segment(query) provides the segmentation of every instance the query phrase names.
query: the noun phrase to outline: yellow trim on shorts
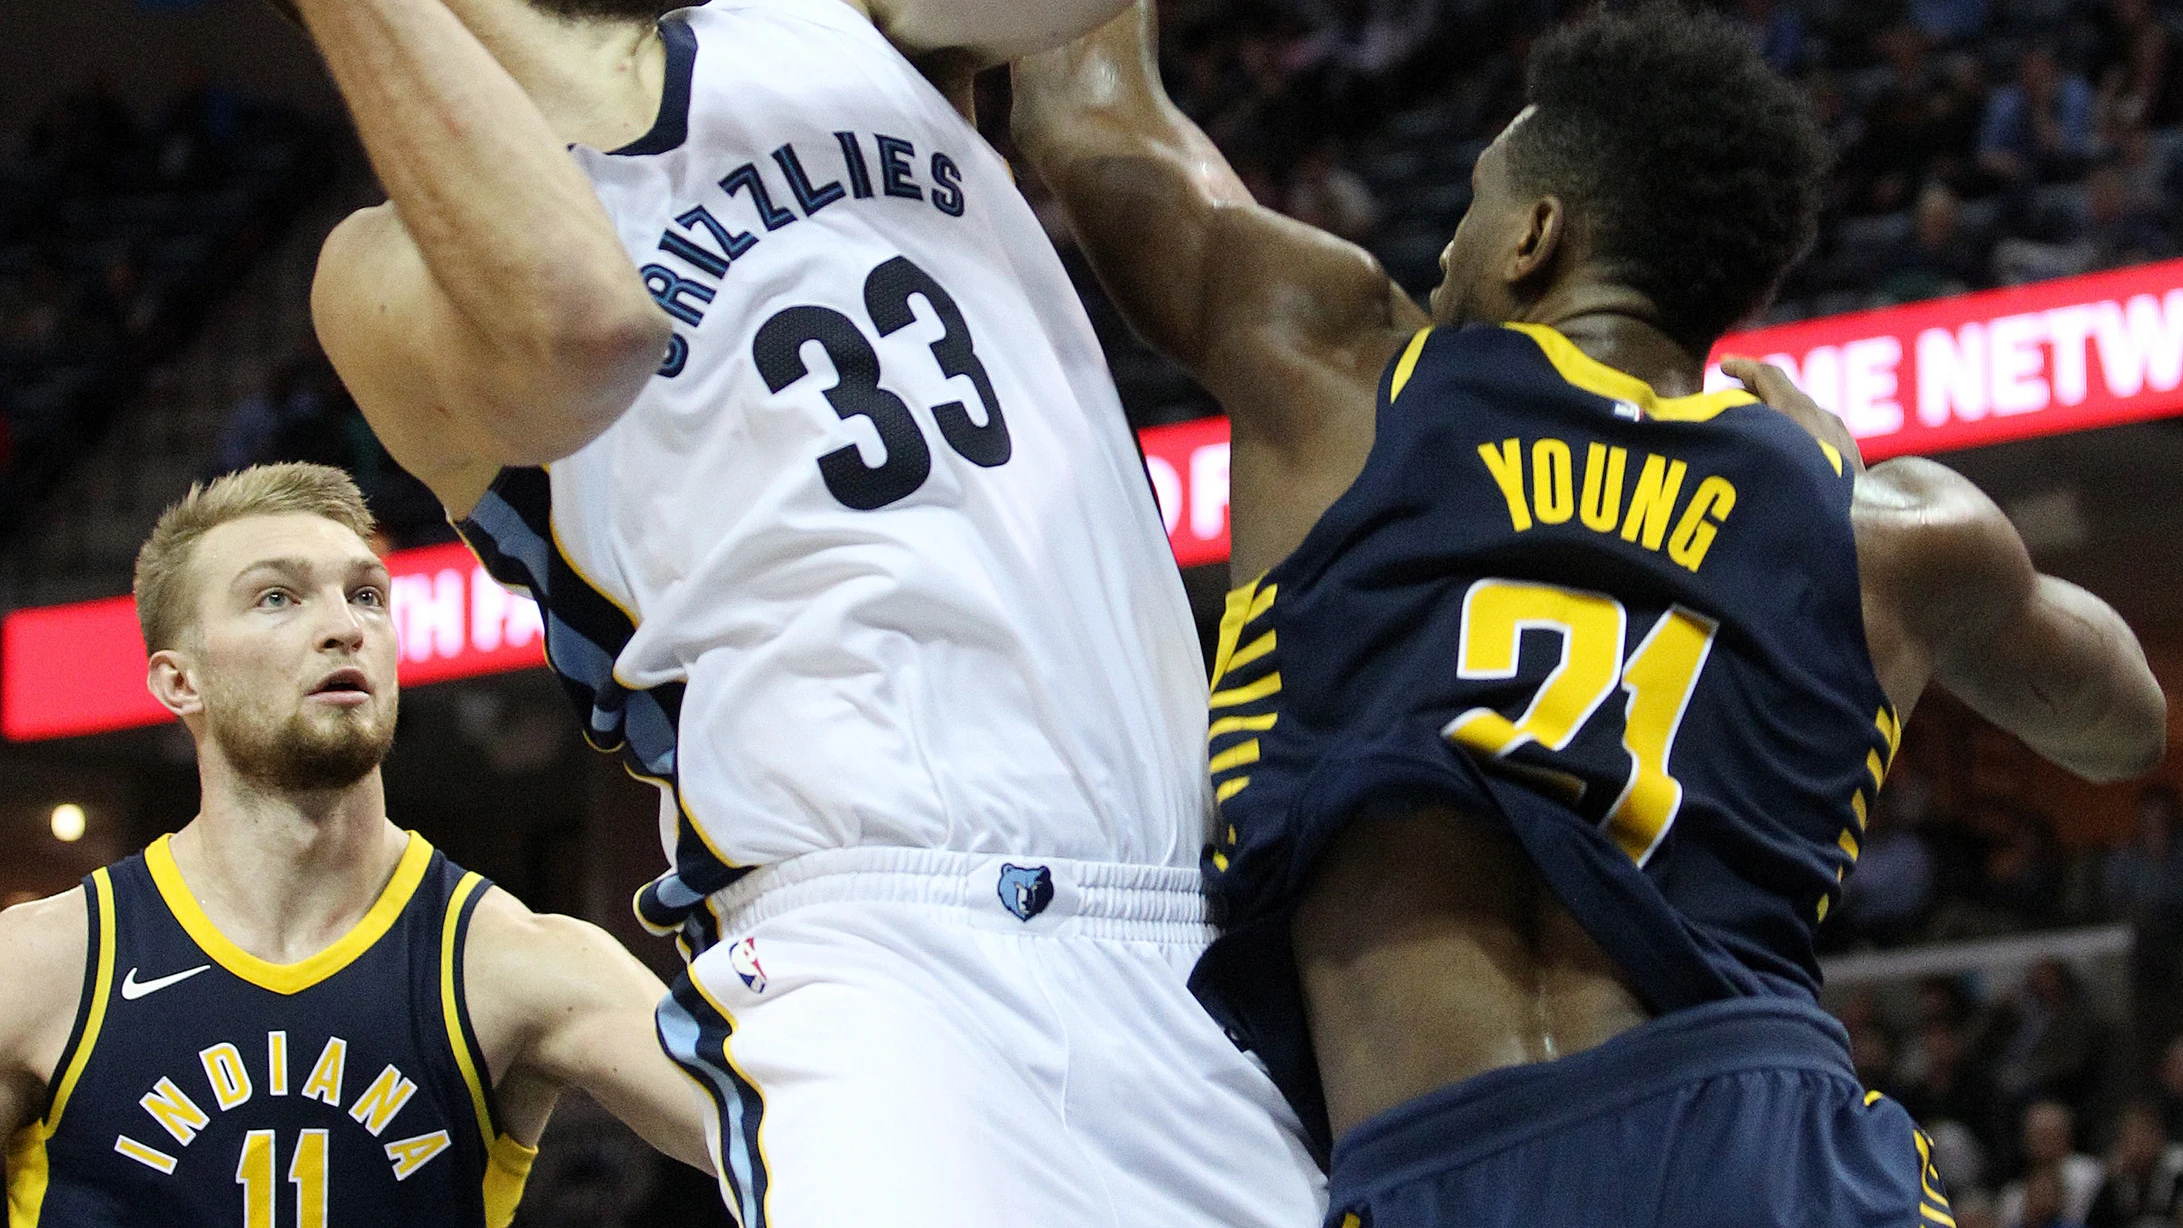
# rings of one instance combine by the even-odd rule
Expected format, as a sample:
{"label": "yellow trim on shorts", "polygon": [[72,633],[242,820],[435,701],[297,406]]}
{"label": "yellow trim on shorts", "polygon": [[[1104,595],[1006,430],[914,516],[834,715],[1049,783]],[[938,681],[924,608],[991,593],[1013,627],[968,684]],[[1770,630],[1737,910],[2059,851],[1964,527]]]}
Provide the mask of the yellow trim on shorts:
{"label": "yellow trim on shorts", "polygon": [[[710,1008],[714,1010],[727,1025],[727,1034],[721,1045],[721,1055],[728,1068],[745,1082],[758,1097],[759,1124],[756,1133],[756,1163],[758,1170],[766,1174],[766,1194],[760,1209],[763,1220],[769,1225],[775,1223],[772,1202],[775,1185],[771,1177],[772,1171],[766,1150],[766,1133],[773,1120],[766,1110],[764,1090],[735,1057],[732,1051],[733,1038],[740,1026],[735,1017],[710,991],[692,967],[688,978],[691,985]],[[722,1156],[715,1156],[716,1161],[723,1158],[727,1146],[726,1121],[723,1115],[718,1124]]]}

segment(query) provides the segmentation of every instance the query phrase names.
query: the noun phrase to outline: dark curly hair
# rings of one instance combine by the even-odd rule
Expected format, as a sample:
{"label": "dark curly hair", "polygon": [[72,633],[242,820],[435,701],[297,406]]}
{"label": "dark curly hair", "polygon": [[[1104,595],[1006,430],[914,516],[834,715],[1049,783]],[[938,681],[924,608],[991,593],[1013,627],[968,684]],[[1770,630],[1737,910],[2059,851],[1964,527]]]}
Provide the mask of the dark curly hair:
{"label": "dark curly hair", "polygon": [[1571,230],[1588,256],[1654,301],[1662,330],[1699,355],[1733,325],[1764,307],[1787,270],[1814,240],[1827,160],[1826,142],[1794,88],[1770,70],[1741,31],[1719,16],[1657,2],[1630,13],[1596,12],[1539,40],[1529,57],[1528,98],[1537,110],[1510,137],[1509,166],[1520,191],[1560,196],[1570,211]]}

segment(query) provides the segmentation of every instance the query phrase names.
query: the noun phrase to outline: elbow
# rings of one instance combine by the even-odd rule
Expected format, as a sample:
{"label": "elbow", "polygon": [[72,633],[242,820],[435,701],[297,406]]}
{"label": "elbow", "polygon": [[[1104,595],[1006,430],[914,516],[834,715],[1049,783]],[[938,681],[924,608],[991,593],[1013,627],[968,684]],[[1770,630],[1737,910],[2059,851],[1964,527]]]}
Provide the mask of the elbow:
{"label": "elbow", "polygon": [[485,408],[483,426],[493,440],[501,463],[528,466],[549,464],[575,453],[610,428],[626,411],[661,368],[674,336],[670,320],[647,297],[621,309],[602,306],[567,314],[504,352],[503,378],[492,380],[492,404]]}
{"label": "elbow", "polygon": [[2142,697],[2127,725],[2127,731],[2117,739],[2115,772],[2100,783],[2105,783],[2145,776],[2160,767],[2165,758],[2168,746],[2166,701],[2155,685],[2148,697]]}
{"label": "elbow", "polygon": [[2168,746],[2166,698],[2148,673],[2139,686],[2114,706],[2098,741],[2098,751],[2074,766],[2078,775],[2095,784],[2115,783],[2147,775],[2163,764]]}

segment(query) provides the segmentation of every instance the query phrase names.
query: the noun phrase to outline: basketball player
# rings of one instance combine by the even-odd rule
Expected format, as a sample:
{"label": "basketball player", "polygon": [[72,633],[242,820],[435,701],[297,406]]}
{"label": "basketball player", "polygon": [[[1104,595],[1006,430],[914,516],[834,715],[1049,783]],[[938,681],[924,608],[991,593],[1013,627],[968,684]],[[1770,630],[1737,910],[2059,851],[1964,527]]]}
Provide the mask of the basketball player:
{"label": "basketball player", "polygon": [[1056,256],[1001,160],[902,52],[977,62],[1055,42],[1112,14],[1117,0],[726,0],[668,15],[627,0],[305,0],[300,6],[392,198],[330,236],[313,298],[325,347],[393,455],[433,487],[493,575],[535,593],[547,614],[546,647],[594,743],[660,786],[668,871],[640,895],[638,913],[692,961],[658,1016],[665,1047],[711,1091],[722,1197],[744,1225],[1296,1225],[1320,1214],[1316,1177],[1275,1087],[1197,1006],[1185,978],[1212,934],[1195,859],[1210,831],[1201,661],[1186,601],[1098,344]]}
{"label": "basketball player", "polygon": [[397,643],[386,605],[388,576],[365,542],[371,520],[353,483],[337,469],[292,463],[243,471],[196,490],[164,515],[139,555],[136,591],[154,693],[196,741],[203,799],[193,822],[63,895],[0,912],[0,1123],[13,1228],[177,1228],[508,1225],[541,1134],[561,1088],[580,1087],[666,1152],[705,1165],[701,1099],[650,1041],[658,980],[601,930],[568,917],[539,915],[387,820],[379,767],[395,733]]}
{"label": "basketball player", "polygon": [[[1920,460],[1861,469],[1838,425],[1810,433],[1742,391],[1702,392],[1706,354],[1725,329],[1760,307],[1814,230],[1822,145],[1796,98],[1725,21],[1664,8],[1589,17],[1536,44],[1528,108],[1483,155],[1428,318],[1359,249],[1255,206],[1219,154],[1161,93],[1148,5],[1074,47],[1018,69],[1018,134],[1126,315],[1221,398],[1232,418],[1236,589],[1217,645],[1209,755],[1223,822],[1206,864],[1228,928],[1196,973],[1207,1004],[1264,1055],[1331,1147],[1331,1224],[1381,1228],[1950,1224],[1923,1140],[1901,1108],[1857,1087],[1841,1029],[1817,1007],[1813,938],[1858,856],[1865,820],[1916,698],[1935,680],[2055,762],[2098,781],[2147,771],[2164,747],[2164,701],[2127,626],[2093,595],[2034,571],[2007,520],[1958,475]],[[1815,414],[1774,371],[1731,368],[1802,415]]]}

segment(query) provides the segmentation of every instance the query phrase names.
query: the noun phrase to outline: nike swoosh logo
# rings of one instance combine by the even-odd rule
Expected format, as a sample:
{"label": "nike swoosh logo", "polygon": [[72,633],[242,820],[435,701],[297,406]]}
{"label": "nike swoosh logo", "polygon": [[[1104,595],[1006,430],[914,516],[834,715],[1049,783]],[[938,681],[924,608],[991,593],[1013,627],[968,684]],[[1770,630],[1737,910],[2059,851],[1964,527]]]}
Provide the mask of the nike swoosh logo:
{"label": "nike swoosh logo", "polygon": [[174,974],[147,981],[136,980],[137,969],[132,967],[125,976],[121,989],[122,999],[133,1001],[152,994],[202,973],[212,969],[209,963]]}

